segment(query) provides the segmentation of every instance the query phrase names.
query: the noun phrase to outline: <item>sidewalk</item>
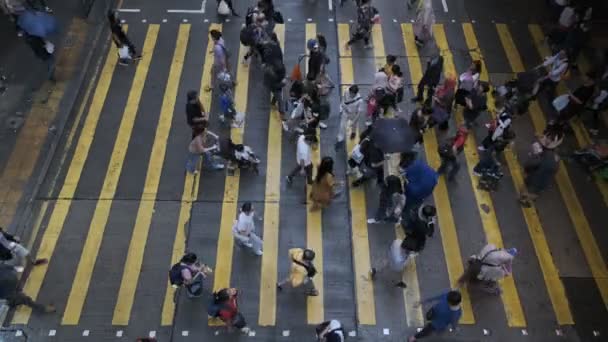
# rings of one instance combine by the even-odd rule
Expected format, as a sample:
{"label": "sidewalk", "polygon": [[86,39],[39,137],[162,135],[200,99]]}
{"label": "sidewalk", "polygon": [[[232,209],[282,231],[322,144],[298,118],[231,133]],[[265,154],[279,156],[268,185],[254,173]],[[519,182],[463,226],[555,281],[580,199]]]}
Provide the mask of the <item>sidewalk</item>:
{"label": "sidewalk", "polygon": [[49,0],[49,5],[54,11],[59,23],[59,32],[50,39],[56,46],[56,67],[55,74],[56,82],[46,81],[46,66],[44,62],[37,59],[23,38],[17,36],[12,22],[5,16],[0,17],[0,37],[3,47],[0,53],[0,74],[6,77],[5,84],[6,88],[0,97],[0,225],[21,236],[31,213],[29,204],[36,193],[40,183],[44,176],[66,125],[70,120],[78,102],[87,100],[82,98],[89,62],[97,57],[94,52],[105,23],[105,10],[113,0],[96,0],[88,18],[84,18],[85,10],[81,1],[70,2]]}

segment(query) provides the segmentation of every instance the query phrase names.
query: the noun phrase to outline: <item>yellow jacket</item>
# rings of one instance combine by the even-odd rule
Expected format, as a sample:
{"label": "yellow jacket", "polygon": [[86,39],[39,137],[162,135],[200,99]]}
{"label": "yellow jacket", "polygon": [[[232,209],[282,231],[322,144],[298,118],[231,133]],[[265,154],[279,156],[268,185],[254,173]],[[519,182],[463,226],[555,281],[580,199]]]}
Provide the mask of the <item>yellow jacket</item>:
{"label": "yellow jacket", "polygon": [[291,264],[289,277],[291,282],[292,287],[298,287],[303,284],[304,280],[308,273],[306,268],[293,262],[293,259],[303,263],[303,255],[304,249],[300,248],[291,248],[288,253]]}

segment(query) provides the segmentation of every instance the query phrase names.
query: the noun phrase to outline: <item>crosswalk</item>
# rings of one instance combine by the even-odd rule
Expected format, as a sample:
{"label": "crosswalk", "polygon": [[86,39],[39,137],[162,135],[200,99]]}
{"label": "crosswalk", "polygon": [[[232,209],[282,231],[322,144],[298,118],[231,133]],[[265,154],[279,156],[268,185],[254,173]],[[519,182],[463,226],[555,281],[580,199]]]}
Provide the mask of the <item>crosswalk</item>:
{"label": "crosswalk", "polygon": [[[294,147],[282,131],[278,112],[260,100],[261,75],[257,66],[240,64],[247,48],[229,44],[238,38],[238,32],[226,24],[131,24],[137,28],[144,58],[133,68],[119,69],[115,49],[110,47],[56,200],[50,202],[37,252],[38,258],[49,258],[51,263],[33,268],[23,287],[26,294],[44,301],[51,292],[62,318],[43,321],[45,326],[78,326],[95,306],[88,303],[93,295],[106,298],[102,324],[119,327],[132,325],[144,312],[137,311],[148,305],[147,315],[156,327],[171,326],[180,309],[174,302],[174,289],[167,283],[166,270],[188,250],[203,249],[215,271],[207,284],[214,290],[230,286],[249,289],[242,305],[250,313],[249,322],[260,327],[317,324],[336,312],[334,294],[346,292],[358,326],[383,327],[389,318],[395,322],[392,329],[423,326],[424,308],[414,304],[438,291],[454,286],[463,271],[465,259],[487,242],[503,247],[524,240],[525,266],[516,261],[513,276],[502,281],[503,294],[491,303],[481,303],[463,288],[463,325],[487,324],[485,309],[501,307],[499,326],[522,329],[535,327],[538,310],[557,327],[575,325],[575,306],[563,282],[559,252],[544,218],[549,214],[537,206],[507,212],[515,198],[478,190],[473,168],[479,159],[476,147],[482,133],[469,135],[457,185],[441,177],[432,197],[439,214],[439,237],[429,242],[441,257],[429,260],[431,251],[424,251],[403,275],[408,288],[397,290],[369,278],[370,267],[385,253],[391,240],[402,235],[401,229],[367,225],[367,218],[374,214],[378,193],[373,187],[348,187],[345,196],[333,206],[344,206],[344,210],[311,211],[300,204],[299,190],[286,187],[283,177],[292,166]],[[202,106],[215,112],[214,94],[204,90],[210,82],[213,41],[196,41],[211,29],[224,31],[231,50],[237,84],[235,92],[236,110],[246,114],[244,127],[229,129],[233,142],[251,144],[264,160],[260,175],[214,174],[205,170],[196,175],[172,171],[184,165],[168,165],[184,155],[190,134],[186,125],[180,126],[186,89],[200,89]],[[424,62],[433,47],[417,48],[411,23],[376,25],[372,31],[373,51],[362,55],[355,46],[350,51],[343,47],[351,32],[348,23],[338,23],[336,37],[329,38],[340,57],[332,63],[341,93],[349,84],[366,83],[373,72],[383,65],[386,54],[397,54],[409,84],[416,84],[422,76]],[[502,24],[481,26],[468,24],[436,24],[433,28],[436,48],[445,57],[444,73],[457,76],[466,66],[465,61],[479,59],[484,63],[480,79],[489,80],[493,66],[478,40],[479,30],[494,30],[511,73],[521,72],[531,67],[524,64],[510,26]],[[600,247],[603,235],[596,237],[598,228],[572,179],[571,166],[562,161],[556,181],[561,198],[551,199],[564,204],[568,221],[563,224],[577,239],[574,244],[593,278],[604,311],[608,306],[608,270]],[[274,284],[286,274],[286,249],[304,245],[315,250],[318,273],[314,280],[320,295],[296,303],[306,311],[296,322],[284,316],[297,299],[278,294]],[[237,257],[231,230],[240,202],[254,201],[264,220],[259,228],[264,238],[264,253],[260,261],[248,262],[246,271],[256,276],[243,276],[242,258]],[[295,61],[305,50],[305,44],[326,26],[311,23],[277,25],[275,30],[288,60]],[[505,153],[504,193],[515,195],[524,188],[521,151],[509,148]],[[154,222],[160,221],[163,186],[176,189],[177,214],[166,216],[174,223],[164,228],[163,250],[150,250],[159,244]],[[332,155],[343,170],[346,154],[333,151],[332,123],[329,130],[320,132],[322,144],[312,157],[316,166],[322,156]],[[128,158],[134,145],[142,152],[141,127],[151,128],[152,142],[141,157],[145,174],[134,174]],[[424,135],[424,157],[434,169],[441,163],[436,152],[444,133],[431,130]],[[79,214],[79,191],[91,176],[101,177],[92,207]],[[129,210],[124,210],[119,189],[136,176],[141,187]],[[537,134],[545,128],[547,108],[533,102],[528,115]],[[528,34],[539,55],[548,55],[539,25],[530,25]],[[55,261],[71,259],[73,268],[62,271],[63,291],[50,290],[59,277],[48,271],[62,268]],[[113,276],[103,274],[99,258],[102,253],[116,254]],[[29,324],[36,318],[29,309],[21,307],[14,313],[12,324]],[[340,289],[330,269],[349,270],[351,288]],[[122,244],[112,245],[116,215],[127,215],[129,224],[120,227]],[[337,230],[348,236],[349,249],[327,248]],[[197,206],[208,205],[215,216],[207,222],[193,222]],[[583,145],[591,141],[579,122],[574,123],[576,145]],[[595,179],[590,187],[607,203],[606,184]],[[192,230],[207,230],[214,238],[201,241],[189,237]],[[110,153],[99,153],[100,136],[114,140]],[[333,222],[334,211],[348,215],[348,228]],[[541,304],[525,301],[533,281]],[[62,255],[65,243],[80,244],[69,257]],[[151,88],[159,95],[157,109],[149,106]],[[117,115],[114,126],[98,126],[111,115]],[[87,165],[100,165],[102,157],[105,170],[93,170]],[[168,53],[171,59],[162,64],[157,56]],[[144,287],[152,289],[145,292],[159,298],[137,295]],[[65,228],[84,221],[88,222],[77,230]],[[455,123],[462,123],[462,111],[456,110]],[[165,82],[158,84],[158,74],[167,74]],[[103,293],[93,285],[108,283]],[[197,79],[197,84],[184,84],[184,80]],[[207,196],[212,189],[220,189],[213,197]],[[351,151],[354,141],[348,141],[347,151]],[[334,114],[337,110],[337,101],[332,102]],[[487,101],[492,112],[494,99]],[[209,320],[208,325],[218,325],[217,321]],[[329,264],[340,259],[340,265]],[[143,127],[140,122],[153,122]],[[156,281],[144,284],[143,279]]]}

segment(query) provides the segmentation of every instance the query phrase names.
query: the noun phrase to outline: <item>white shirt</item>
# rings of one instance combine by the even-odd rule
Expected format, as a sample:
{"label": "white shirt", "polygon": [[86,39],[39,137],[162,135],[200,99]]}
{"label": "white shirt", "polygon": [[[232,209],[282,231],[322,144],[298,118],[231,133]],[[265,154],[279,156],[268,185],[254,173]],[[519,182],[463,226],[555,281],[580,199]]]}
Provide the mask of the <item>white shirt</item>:
{"label": "white shirt", "polygon": [[343,101],[341,105],[341,109],[344,115],[346,115],[351,120],[356,120],[360,115],[364,115],[366,110],[365,106],[365,102],[358,92],[354,97],[348,89],[343,93]]}
{"label": "white shirt", "polygon": [[397,272],[403,270],[407,262],[408,257],[408,253],[401,247],[402,240],[395,239],[391,245],[390,250],[390,267],[392,270]]}
{"label": "white shirt", "polygon": [[248,215],[242,211],[239,215],[236,225],[234,227],[234,233],[244,236],[248,236],[255,232],[254,215],[252,212],[250,215]]}
{"label": "white shirt", "polygon": [[306,136],[302,135],[298,138],[297,145],[297,150],[296,155],[297,159],[297,163],[300,164],[300,161],[304,160],[304,166],[307,166],[312,164],[311,155],[311,149],[307,142],[305,141],[305,137]]}
{"label": "white shirt", "polygon": [[567,58],[560,59],[559,53],[555,55],[547,58],[546,58],[543,64],[546,67],[550,67],[550,70],[548,76],[553,82],[559,82],[563,73],[564,73],[568,67],[568,62]]}

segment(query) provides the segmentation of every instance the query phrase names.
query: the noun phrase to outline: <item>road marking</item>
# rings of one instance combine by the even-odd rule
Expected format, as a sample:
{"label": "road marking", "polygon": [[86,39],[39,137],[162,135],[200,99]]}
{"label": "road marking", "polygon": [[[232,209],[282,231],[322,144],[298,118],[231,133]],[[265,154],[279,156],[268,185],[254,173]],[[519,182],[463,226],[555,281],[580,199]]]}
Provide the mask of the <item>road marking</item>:
{"label": "road marking", "polygon": [[[372,281],[368,279],[368,275],[371,268],[370,261],[370,254],[366,209],[366,204],[365,191],[363,187],[353,187],[347,179],[350,201],[350,207],[352,231],[352,251],[354,263],[354,271],[357,317],[359,324],[368,325],[376,325],[376,320],[374,290],[374,286]],[[338,41],[340,56],[340,64],[341,78],[340,83],[345,84],[354,84],[354,72],[351,49],[345,50],[345,44],[350,38],[349,25],[340,23],[338,26]],[[351,132],[347,132],[346,143],[346,158],[348,158],[348,153],[354,148],[355,142],[347,137]],[[342,86],[341,92],[343,93],[349,86]]]}
{"label": "road marking", "polygon": [[[186,228],[190,219],[193,202],[197,199],[199,187],[200,175],[204,170],[202,170],[197,175],[186,173],[182,195],[180,209],[174,242],[172,251],[171,264],[170,266],[178,262],[184,254],[187,241]],[[208,110],[211,105],[212,92],[206,92],[205,88],[210,82],[211,78],[210,76],[213,59],[205,52],[213,50],[214,43],[210,38],[204,51],[205,59],[203,66],[199,95],[200,100],[204,108]],[[165,294],[161,318],[161,326],[168,326],[173,324],[173,320],[175,313],[175,304],[173,301],[175,290],[167,279],[167,284]],[[222,24],[211,24],[208,31],[215,30],[222,31]]]}
{"label": "road marking", "polygon": [[140,13],[141,11],[141,9],[118,9],[118,12],[129,13]]}
{"label": "road marking", "polygon": [[151,152],[144,186],[129,247],[117,300],[111,325],[128,325],[136,290],[151,222],[156,202],[156,198],[166,151],[167,143],[174,113],[176,101],[190,30],[190,24],[182,24],[179,28],[173,57],[167,81],[159,119]]}
{"label": "road marking", "polygon": [[[230,286],[230,279],[232,268],[233,246],[232,226],[237,212],[237,207],[240,178],[240,170],[236,169],[233,176],[226,176],[221,215],[221,220],[217,246],[216,263],[213,291],[217,291]],[[239,53],[239,57],[237,61],[237,79],[238,83],[235,90],[235,108],[237,112],[246,113],[247,105],[247,94],[249,82],[249,68],[238,61],[243,59],[247,51],[246,46],[240,45]],[[242,144],[245,123],[239,128],[231,128],[231,139],[236,144]],[[210,324],[215,324],[216,320],[209,320]]]}
{"label": "road marking", "polygon": [[442,4],[444,12],[446,13],[448,12],[448,8],[446,0],[442,0]]}
{"label": "road marking", "polygon": [[333,0],[328,0],[328,7],[330,12],[333,11]]}
{"label": "road marking", "polygon": [[[603,300],[605,307],[608,308],[608,270],[605,263],[581,204],[577,197],[575,189],[571,182],[566,168],[562,160],[560,163],[556,178],[557,183],[568,212],[573,224],[582,248],[591,271]],[[499,36],[513,72],[521,72],[525,71],[524,66],[518,51],[506,26],[502,25],[497,25]],[[532,102],[530,106],[530,113],[535,130],[538,134],[542,134],[546,124],[542,111],[537,102]]]}
{"label": "road marking", "polygon": [[381,68],[383,68],[385,64],[385,48],[383,39],[382,28],[380,25],[372,25],[372,37],[373,47],[375,62],[375,66],[374,73]]}
{"label": "road marking", "polygon": [[[539,261],[545,282],[556,316],[559,325],[573,324],[573,320],[564,288],[553,260],[544,233],[543,229],[535,208],[522,208],[522,212]],[[453,75],[458,75],[453,62],[453,57],[449,47],[443,25],[438,24],[434,26],[434,36],[440,50],[444,52],[445,59],[444,64],[446,72]],[[511,149],[507,149],[504,153],[516,191],[519,193],[523,186],[523,178],[521,172],[521,168]],[[492,95],[488,93],[488,105],[490,108],[489,112],[494,116],[494,100]],[[473,163],[477,163],[478,159],[476,151],[468,151],[467,158],[471,158]],[[477,146],[473,135],[469,134],[470,139],[465,146],[469,145],[474,147]],[[456,115],[458,123],[462,123],[462,110],[460,108]],[[480,78],[487,80],[487,76],[483,72]],[[475,49],[477,46],[469,46],[469,49]]]}
{"label": "road marking", "polygon": [[[311,211],[312,205],[312,201],[308,199],[312,187],[307,184],[306,213],[307,219],[306,223],[307,229],[307,247],[315,251],[315,263],[319,272],[314,278],[315,285],[319,293],[318,296],[307,296],[307,320],[308,324],[317,324],[324,321],[324,281],[323,260],[322,221],[321,217],[322,209]],[[317,29],[315,23],[307,23],[305,29],[305,50],[306,48],[306,42],[310,39],[316,39]],[[312,151],[312,157],[313,169],[317,170],[320,163],[321,140],[319,139],[318,149]],[[304,62],[306,72],[308,72],[308,57]],[[319,129],[317,129],[317,137],[320,138]]]}
{"label": "road marking", "polygon": [[144,86],[151,61],[159,30],[159,25],[150,25],[146,36],[142,54],[142,60],[137,64],[137,68],[119,128],[100,194],[96,206],[72,285],[62,320],[61,325],[77,325],[79,320],[86,297],[103,237],[126,154]]}
{"label": "road marking", "polygon": [[[267,160],[264,214],[264,253],[262,257],[262,262],[260,280],[260,292],[258,324],[262,326],[274,326],[276,322],[276,296],[277,268],[279,237],[280,207],[281,166],[282,146],[282,130],[280,114],[275,107],[271,107],[269,121],[267,151]],[[283,50],[285,42],[285,24],[277,24],[274,30]]]}
{"label": "road marking", "polygon": [[[68,170],[63,185],[44,233],[36,257],[49,259],[49,264],[71,205],[74,194],[84,167],[85,162],[94,137],[96,128],[111,82],[118,57],[115,49],[110,47],[106,60],[98,81],[92,101]],[[48,269],[48,263],[32,269],[26,281],[23,291],[35,300],[38,295]],[[25,306],[19,306],[16,310],[11,324],[27,324],[31,314],[31,309]]]}
{"label": "road marking", "polygon": [[[441,238],[445,256],[450,282],[450,286],[454,286],[460,276],[463,272],[462,259],[459,246],[450,202],[444,177],[440,177],[436,186],[433,192],[433,196],[438,216],[441,233]],[[402,24],[401,26],[412,83],[416,83],[423,77],[422,69],[417,48],[415,44],[413,29],[412,24]],[[424,149],[427,161],[431,167],[436,168],[439,166],[439,159],[436,153],[438,145],[434,130],[428,130],[424,138]],[[462,296],[463,315],[461,321],[464,324],[474,324],[475,322],[469,296],[467,290],[461,290]],[[421,317],[422,314],[420,306],[416,313],[416,318],[419,322],[423,321]]]}
{"label": "road marking", "polygon": [[[530,24],[528,27],[533,39],[534,43],[541,58],[552,55],[551,51],[544,43],[544,35],[540,26],[536,24]],[[577,119],[569,121],[572,128],[579,146],[584,147],[593,143],[593,139],[589,135],[581,120],[577,118]],[[608,183],[596,175],[593,176],[595,182],[602,195],[605,205],[608,205]],[[565,82],[561,81],[558,85],[558,93],[565,94],[569,92]],[[582,66],[583,63],[578,63]]]}
{"label": "road marking", "polygon": [[203,0],[201,5],[201,9],[199,10],[195,10],[175,9],[168,9],[167,12],[170,13],[177,13],[196,14],[205,14],[205,9],[207,0]]}

